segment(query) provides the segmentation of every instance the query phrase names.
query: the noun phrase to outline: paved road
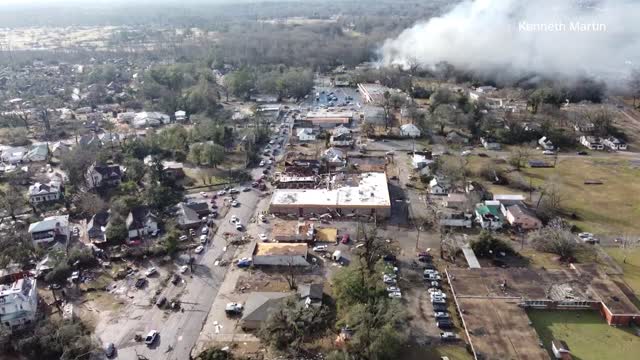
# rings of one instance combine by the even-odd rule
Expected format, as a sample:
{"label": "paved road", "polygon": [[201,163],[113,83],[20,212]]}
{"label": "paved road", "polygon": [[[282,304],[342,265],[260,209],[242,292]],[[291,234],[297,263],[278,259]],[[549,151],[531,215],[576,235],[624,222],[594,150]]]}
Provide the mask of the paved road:
{"label": "paved road", "polygon": [[[152,306],[128,309],[130,312],[127,317],[111,324],[100,330],[100,338],[103,343],[114,342],[118,350],[117,359],[137,359],[137,354],[143,355],[150,359],[179,360],[189,359],[191,350],[196,342],[227,271],[228,267],[215,266],[215,261],[223,257],[228,258],[234,254],[227,254],[225,239],[222,235],[226,232],[237,233],[235,226],[230,223],[231,217],[235,214],[245,227],[254,215],[261,194],[256,189],[236,195],[241,206],[230,209],[226,216],[218,220],[218,230],[204,252],[197,256],[192,277],[185,276],[186,282],[180,299],[184,311],[168,313]],[[152,329],[158,330],[160,334],[155,344],[149,347],[133,340],[136,333],[144,334]],[[254,179],[262,175],[263,168],[257,168],[250,171]],[[167,299],[178,291],[169,286]],[[288,140],[288,135],[285,140],[285,147]]]}

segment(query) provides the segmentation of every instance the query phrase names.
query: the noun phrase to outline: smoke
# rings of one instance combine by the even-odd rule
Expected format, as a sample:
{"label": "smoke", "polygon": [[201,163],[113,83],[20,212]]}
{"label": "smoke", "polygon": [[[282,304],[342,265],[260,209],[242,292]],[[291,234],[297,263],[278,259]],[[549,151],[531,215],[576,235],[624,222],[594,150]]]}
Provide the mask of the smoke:
{"label": "smoke", "polygon": [[594,0],[589,2],[564,0],[465,0],[443,16],[428,20],[403,31],[397,38],[387,40],[380,49],[383,65],[399,65],[405,68],[416,66],[431,68],[444,61],[458,69],[493,78],[509,78],[515,81],[522,76],[533,73],[552,79],[577,79],[585,76],[594,77],[614,86],[628,73],[631,67],[640,66],[640,2],[632,0]]}

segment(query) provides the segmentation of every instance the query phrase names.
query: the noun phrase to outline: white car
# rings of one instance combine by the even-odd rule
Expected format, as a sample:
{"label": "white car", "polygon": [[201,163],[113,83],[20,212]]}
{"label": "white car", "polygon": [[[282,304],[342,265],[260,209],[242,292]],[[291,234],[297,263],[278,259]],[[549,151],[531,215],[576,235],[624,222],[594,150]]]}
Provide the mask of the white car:
{"label": "white car", "polygon": [[441,292],[442,293],[434,293],[430,294],[431,299],[438,298],[446,299],[447,298],[446,294]]}
{"label": "white car", "polygon": [[203,192],[198,193],[203,197],[207,197],[207,193]]}
{"label": "white car", "polygon": [[206,226],[202,228],[201,233],[206,235],[207,233],[208,235],[209,228],[208,230],[208,226],[207,228]]}
{"label": "white car", "polygon": [[239,202],[237,200],[233,200],[231,203],[231,206],[236,207],[240,206],[239,205]]}
{"label": "white car", "polygon": [[388,293],[388,297],[390,298],[394,298],[398,299],[402,298],[401,292],[397,291],[399,292],[392,292]]}
{"label": "white car", "polygon": [[235,188],[233,188],[229,190],[229,194],[236,194],[240,192],[241,191]]}
{"label": "white car", "polygon": [[265,164],[264,160],[260,162],[259,165],[261,167],[263,167]]}
{"label": "white car", "polygon": [[435,318],[442,319],[446,319],[450,318],[450,315],[448,313],[444,312],[435,312],[434,315]]}
{"label": "white car", "polygon": [[554,155],[556,154],[555,151],[549,150],[544,150],[543,153],[543,155]]}
{"label": "white car", "polygon": [[268,240],[268,236],[267,238],[266,234],[262,233],[260,234],[259,235],[259,239],[264,242],[267,242]]}
{"label": "white car", "polygon": [[186,235],[182,235],[179,237],[179,241],[186,241],[188,240],[188,236]]}
{"label": "white car", "polygon": [[239,221],[239,220],[236,215],[232,215],[231,220],[230,219],[231,223],[235,223]]}
{"label": "white car", "polygon": [[237,231],[241,231],[243,229],[243,225],[239,222],[238,221],[235,225],[235,227]]}
{"label": "white car", "polygon": [[197,247],[196,247],[194,251],[197,254],[201,253],[202,251],[203,253],[204,248],[205,247],[201,245]]}
{"label": "white car", "polygon": [[156,330],[152,330],[146,335],[145,340],[145,344],[148,345],[152,345],[155,341],[158,335],[158,331]]}
{"label": "white car", "polygon": [[227,303],[225,307],[225,312],[230,315],[240,314],[241,313],[243,309],[243,306],[244,305],[233,302],[229,302],[231,303]]}
{"label": "white car", "polygon": [[190,268],[186,265],[184,265],[180,267],[179,270],[180,273],[184,273]]}
{"label": "white car", "polygon": [[397,283],[396,279],[385,274],[384,276],[383,274],[383,282],[386,284],[391,284],[395,285]]}
{"label": "white car", "polygon": [[461,152],[461,156],[467,156],[471,154],[471,151],[470,150],[466,150]]}
{"label": "white car", "polygon": [[145,271],[145,276],[149,277],[150,276],[156,273],[157,271],[155,267],[150,267],[152,268],[147,269],[146,273]]}
{"label": "white car", "polygon": [[225,190],[221,190],[217,192],[218,197],[219,196],[222,196],[226,194],[226,191]]}
{"label": "white car", "polygon": [[261,213],[258,217],[261,222],[267,222],[267,218],[262,214]]}
{"label": "white car", "polygon": [[315,252],[326,252],[328,250],[328,246],[326,245],[318,245],[312,248],[314,249],[311,249]]}
{"label": "white car", "polygon": [[269,165],[270,165],[274,162],[272,160],[268,160],[267,163]]}
{"label": "white car", "polygon": [[390,286],[386,288],[386,291],[389,292],[400,292],[400,289],[398,287],[394,286]]}
{"label": "white car", "polygon": [[438,293],[442,293],[442,290],[437,288],[429,288],[428,291],[429,294]]}
{"label": "white car", "polygon": [[207,242],[207,235],[204,235],[204,234],[200,236],[200,242],[203,244]]}

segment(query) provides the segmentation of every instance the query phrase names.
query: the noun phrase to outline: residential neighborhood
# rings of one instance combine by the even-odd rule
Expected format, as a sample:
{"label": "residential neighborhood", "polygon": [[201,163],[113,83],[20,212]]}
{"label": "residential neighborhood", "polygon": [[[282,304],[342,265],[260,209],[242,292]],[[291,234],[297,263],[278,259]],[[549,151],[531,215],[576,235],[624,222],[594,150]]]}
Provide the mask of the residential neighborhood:
{"label": "residential neighborhood", "polygon": [[[346,359],[350,360],[635,359],[640,352],[640,131],[640,68],[636,69],[631,14],[640,7],[630,3],[624,12],[609,1],[568,5],[546,0],[535,6],[526,2],[381,0],[376,2],[268,1],[170,2],[56,2],[45,4],[0,4],[0,237],[0,360]],[[567,18],[597,19],[603,13],[625,25],[615,35],[629,40],[628,52],[603,47],[614,39],[606,31],[601,41],[588,42],[571,32],[523,32],[510,28],[513,19],[538,13],[539,8],[552,9]]]}

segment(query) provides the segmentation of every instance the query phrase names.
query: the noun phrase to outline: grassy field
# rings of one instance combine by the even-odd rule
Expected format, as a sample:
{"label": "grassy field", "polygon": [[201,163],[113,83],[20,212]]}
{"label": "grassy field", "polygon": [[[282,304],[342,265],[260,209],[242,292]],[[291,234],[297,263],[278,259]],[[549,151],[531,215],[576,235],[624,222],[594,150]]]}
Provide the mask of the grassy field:
{"label": "grassy field", "polygon": [[527,313],[544,344],[546,350],[550,350],[551,339],[565,340],[571,350],[573,358],[579,360],[596,360],[605,359],[628,360],[636,359],[640,351],[640,340],[631,332],[630,328],[618,328],[607,325],[604,320],[597,311],[562,311],[532,310]]}
{"label": "grassy field", "polygon": [[622,267],[624,273],[623,278],[636,295],[640,296],[640,248],[633,249],[627,254],[626,262],[624,262],[624,254],[621,248],[605,248],[606,252]]}
{"label": "grassy field", "polygon": [[[636,222],[640,214],[640,203],[631,194],[637,194],[640,190],[640,182],[636,181],[640,174],[640,166],[635,166],[630,161],[612,157],[572,157],[558,160],[556,168],[526,168],[521,171],[523,178],[538,187],[553,183],[557,185],[562,194],[563,206],[567,212],[575,212],[579,219],[571,221],[584,231],[592,232],[603,235],[613,235],[617,236],[627,233],[640,233],[640,225]],[[468,167],[471,172],[478,173],[480,169],[489,165],[494,160],[471,155]],[[488,185],[489,191],[504,193],[522,193],[509,187]],[[603,185],[584,185],[585,180],[601,180]],[[502,164],[497,167],[505,168],[507,164]],[[553,161],[547,157],[546,161]]]}

